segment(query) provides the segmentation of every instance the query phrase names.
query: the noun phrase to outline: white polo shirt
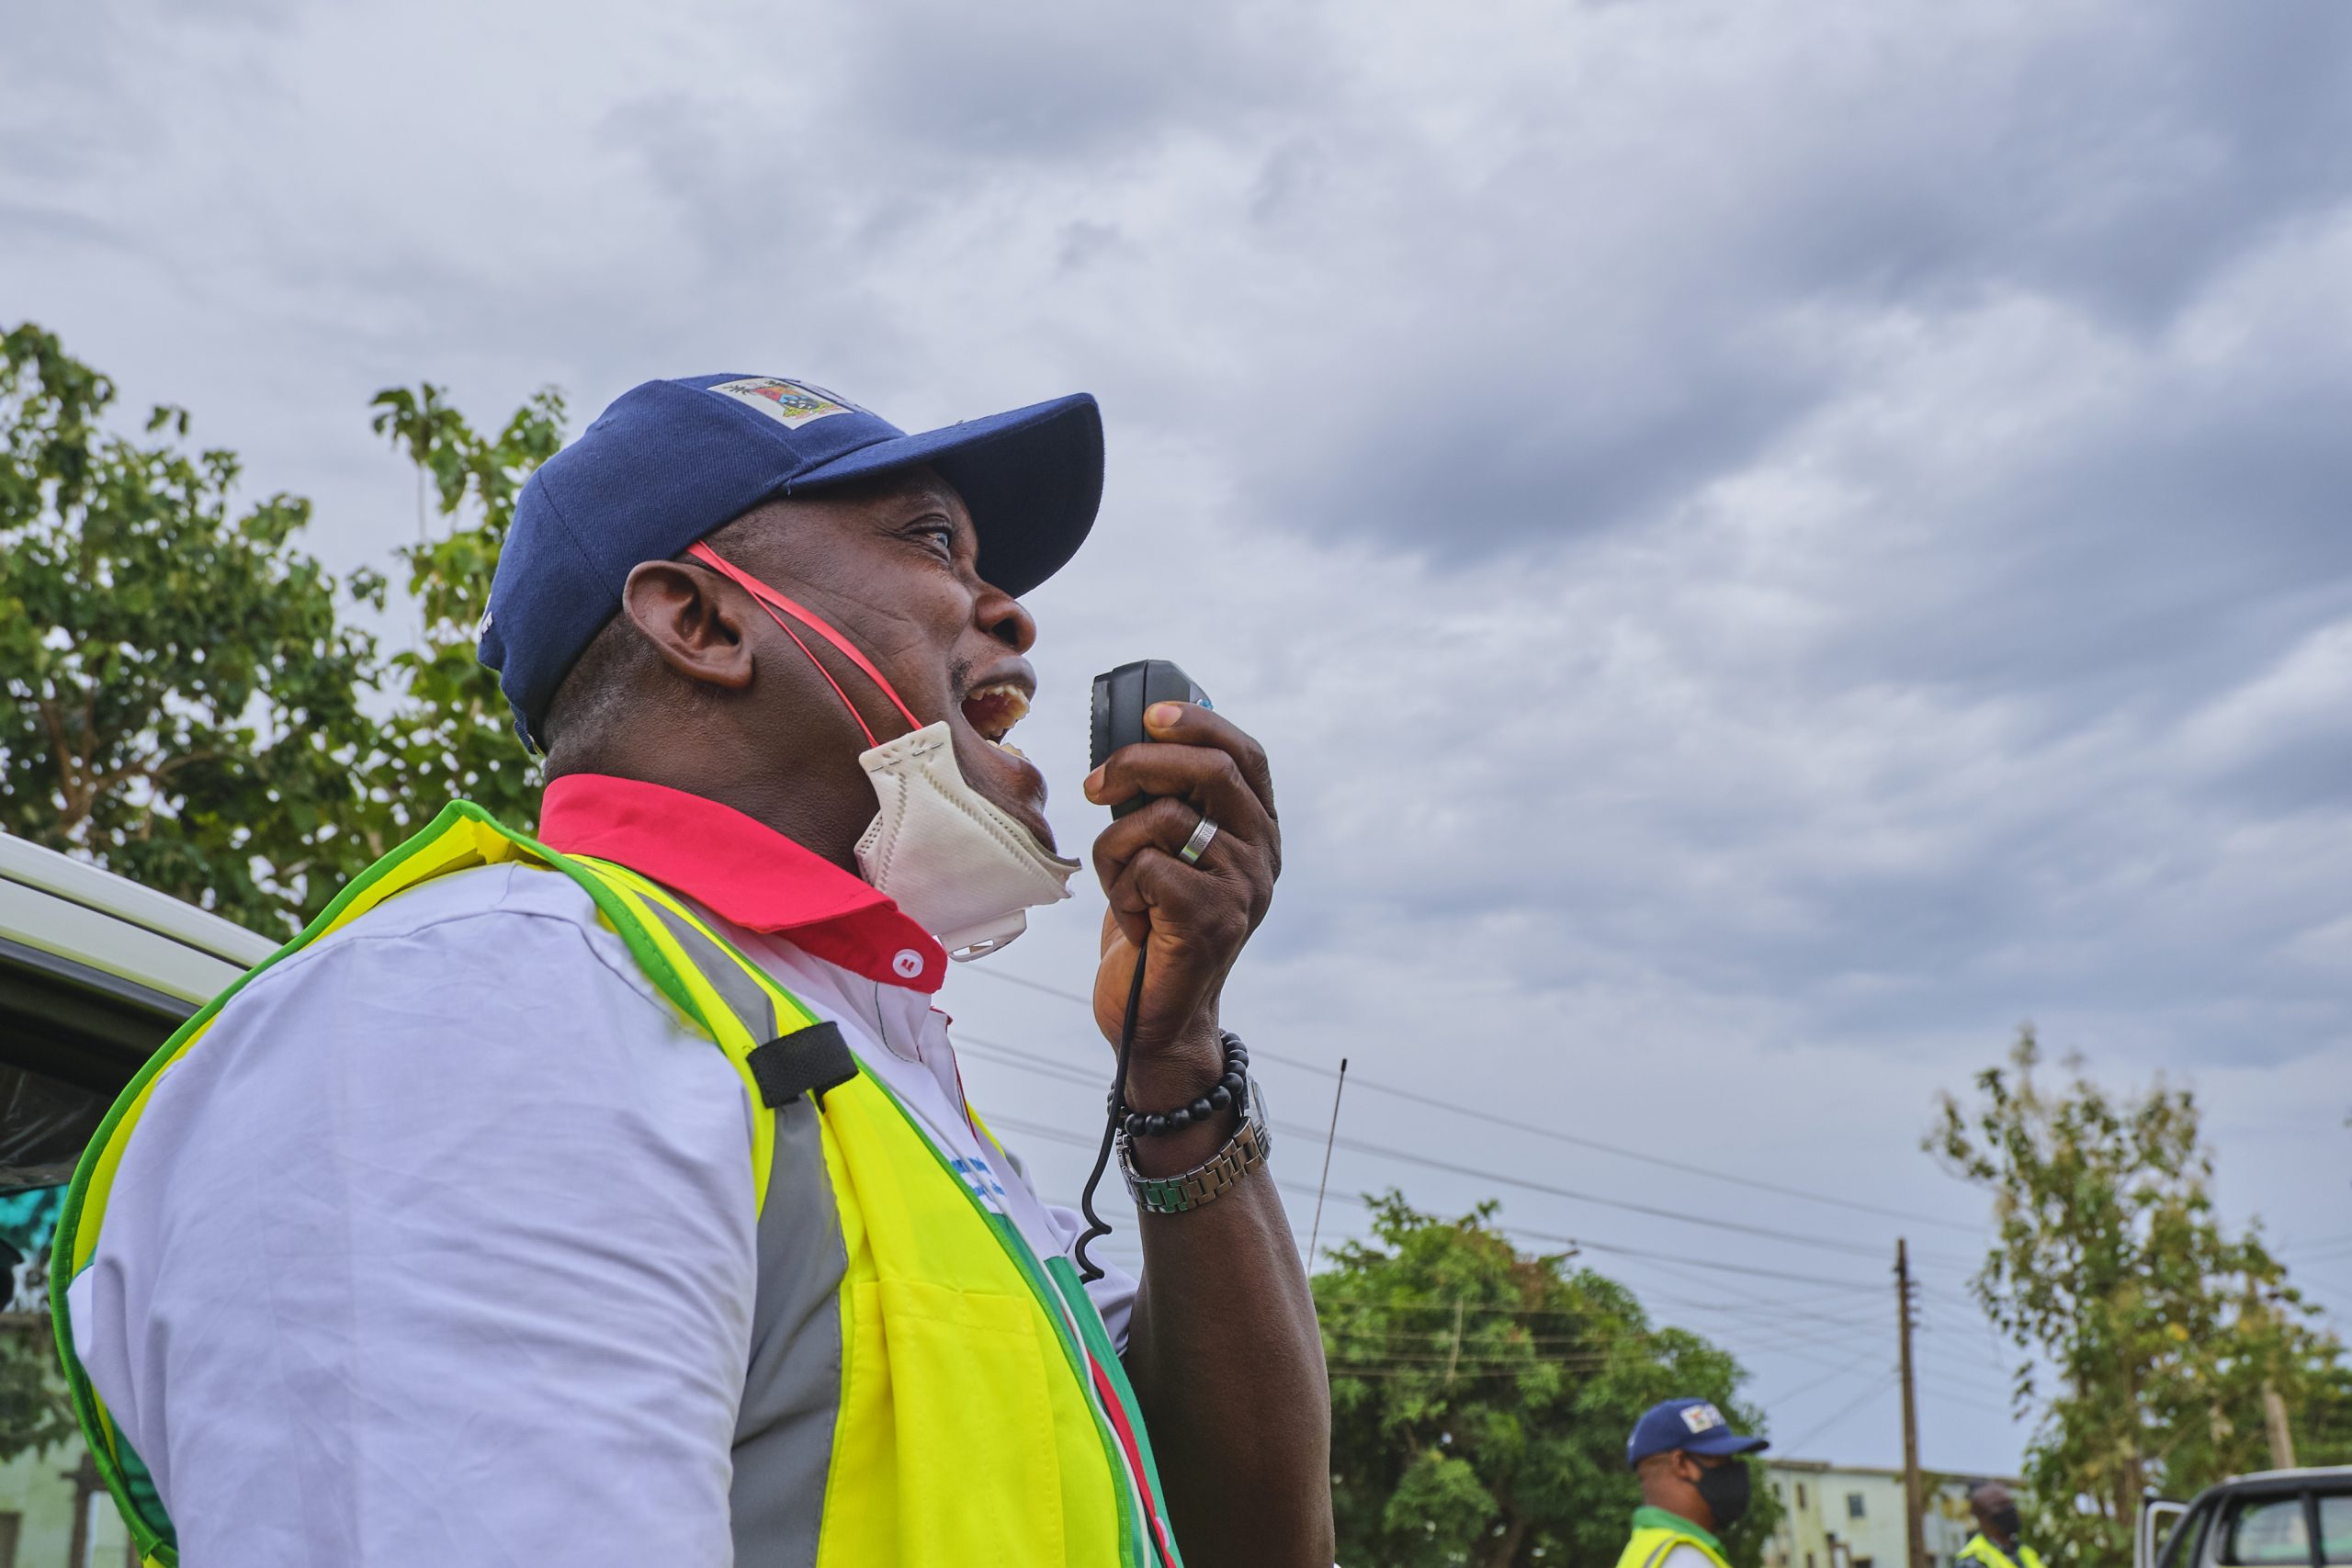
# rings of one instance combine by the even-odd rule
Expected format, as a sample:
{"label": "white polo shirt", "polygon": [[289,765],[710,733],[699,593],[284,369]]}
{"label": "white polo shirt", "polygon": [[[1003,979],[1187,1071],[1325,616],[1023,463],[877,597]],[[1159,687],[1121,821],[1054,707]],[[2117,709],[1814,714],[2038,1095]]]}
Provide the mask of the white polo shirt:
{"label": "white polo shirt", "polygon": [[[151,1469],[189,1568],[316,1568],[320,1564],[568,1564],[721,1568],[730,1563],[729,1455],[751,1347],[755,1265],[751,1102],[718,1048],[686,1030],[569,877],[511,864],[457,873],[412,890],[261,975],[227,1005],[198,1048],[160,1078],[114,1182],[97,1254],[70,1287],[76,1352],[120,1429]],[[842,1034],[989,1203],[1006,1213],[1042,1257],[1070,1251],[1081,1223],[1046,1203],[973,1128],[944,1017],[930,1007],[945,955],[870,886],[728,808],[654,785],[574,776],[551,785],[540,835],[550,846],[622,862],[705,905],[721,931]],[[1115,1269],[1090,1290],[1122,1348],[1136,1282]]]}

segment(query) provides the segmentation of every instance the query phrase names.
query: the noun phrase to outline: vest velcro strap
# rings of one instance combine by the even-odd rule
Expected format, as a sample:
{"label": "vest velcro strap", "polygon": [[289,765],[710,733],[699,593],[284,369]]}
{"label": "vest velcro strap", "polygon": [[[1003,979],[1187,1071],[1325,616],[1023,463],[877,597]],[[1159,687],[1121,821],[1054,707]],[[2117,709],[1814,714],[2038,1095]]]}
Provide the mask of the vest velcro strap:
{"label": "vest velcro strap", "polygon": [[745,1059],[766,1106],[772,1109],[797,1100],[804,1093],[811,1094],[821,1106],[825,1091],[857,1077],[860,1067],[837,1024],[826,1020],[755,1047]]}

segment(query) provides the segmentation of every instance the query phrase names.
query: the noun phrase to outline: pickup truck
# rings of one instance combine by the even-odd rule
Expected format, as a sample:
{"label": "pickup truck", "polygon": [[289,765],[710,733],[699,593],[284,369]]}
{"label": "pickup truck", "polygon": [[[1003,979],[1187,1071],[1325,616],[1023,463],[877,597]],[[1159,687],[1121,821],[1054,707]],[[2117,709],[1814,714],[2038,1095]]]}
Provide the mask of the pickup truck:
{"label": "pickup truck", "polygon": [[[85,1145],[121,1089],[184,1019],[275,949],[275,943],[169,897],[22,840],[0,834],[0,1332],[17,1337],[4,1348],[14,1358],[28,1340],[45,1342],[50,1331],[46,1298],[47,1255],[68,1183]],[[0,1563],[136,1563],[127,1535],[78,1437],[0,1462]]]}
{"label": "pickup truck", "polygon": [[2135,1544],[2135,1568],[2318,1568],[2352,1564],[2352,1466],[2275,1471],[2232,1478],[2204,1490],[2188,1503],[2153,1499],[2142,1508]]}
{"label": "pickup truck", "polygon": [[0,833],[0,1308],[42,1311],[40,1254],[54,1224],[57,1190],[68,1182],[85,1144],[120,1089],[178,1024],[245,969],[269,956],[276,944],[215,915],[52,851]]}

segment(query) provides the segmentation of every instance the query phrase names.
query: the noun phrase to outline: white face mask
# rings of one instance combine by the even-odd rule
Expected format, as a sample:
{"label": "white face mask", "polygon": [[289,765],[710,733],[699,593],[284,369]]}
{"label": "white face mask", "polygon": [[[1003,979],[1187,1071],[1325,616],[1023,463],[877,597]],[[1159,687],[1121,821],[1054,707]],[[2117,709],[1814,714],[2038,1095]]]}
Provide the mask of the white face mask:
{"label": "white face mask", "polygon": [[[1052,855],[1023,825],[972,787],[955,761],[951,732],[945,720],[922,727],[878,668],[824,620],[697,543],[688,552],[749,592],[823,673],[823,666],[782,617],[788,615],[831,644],[878,687],[914,728],[890,742],[875,744],[859,758],[876,791],[880,809],[855,848],[863,876],[959,959],[967,961],[1003,947],[1025,930],[1025,908],[1069,898],[1068,882],[1080,864]],[[832,686],[870,741],[876,738],[836,682]]]}
{"label": "white face mask", "polygon": [[1026,908],[1069,898],[1068,884],[1080,863],[1048,853],[1029,829],[970,785],[956,761],[949,726],[943,720],[868,750],[859,758],[876,790],[881,809],[855,847],[864,877],[939,940],[957,960],[967,961],[1001,948],[1024,931]]}

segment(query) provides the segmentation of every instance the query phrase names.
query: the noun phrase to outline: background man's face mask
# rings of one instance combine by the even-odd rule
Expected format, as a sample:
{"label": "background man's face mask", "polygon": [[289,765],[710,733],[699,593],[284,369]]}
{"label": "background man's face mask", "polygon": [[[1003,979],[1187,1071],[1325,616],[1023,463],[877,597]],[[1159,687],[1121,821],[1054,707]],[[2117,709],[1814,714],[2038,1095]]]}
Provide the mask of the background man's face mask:
{"label": "background man's face mask", "polygon": [[1715,1529],[1718,1533],[1730,1529],[1747,1512],[1750,1502],[1752,1483],[1748,1467],[1736,1458],[1723,1464],[1702,1468],[1695,1487],[1713,1515]]}
{"label": "background man's face mask", "polygon": [[[962,961],[999,950],[1025,930],[1025,908],[1070,897],[1067,884],[1080,863],[1050,854],[1023,825],[970,785],[956,761],[947,721],[922,726],[872,662],[823,620],[697,543],[689,553],[724,574],[754,597],[824,675],[871,743],[859,759],[876,790],[879,811],[855,848],[863,876]],[[787,615],[830,642],[884,693],[913,729],[889,742],[877,741],[857,709],[784,616]]]}

